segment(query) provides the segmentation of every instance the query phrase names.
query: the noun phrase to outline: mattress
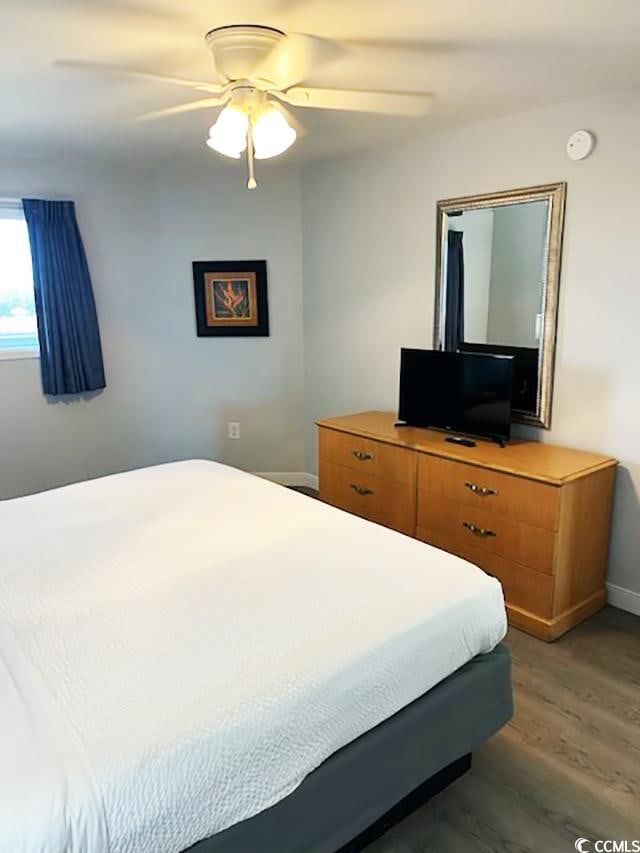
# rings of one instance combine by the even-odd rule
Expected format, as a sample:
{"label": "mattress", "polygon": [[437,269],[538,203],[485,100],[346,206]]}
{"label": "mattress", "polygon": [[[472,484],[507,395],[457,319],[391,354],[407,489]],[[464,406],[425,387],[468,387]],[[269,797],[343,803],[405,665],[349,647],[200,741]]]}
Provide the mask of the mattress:
{"label": "mattress", "polygon": [[2,704],[0,787],[0,846],[1,850],[178,851],[263,811],[286,797],[330,755],[403,708],[477,655],[489,653],[505,634],[506,622],[500,583],[465,561],[255,477],[212,462],[190,461],[130,472],[0,504],[0,700]]}
{"label": "mattress", "polygon": [[502,642],[490,653],[478,656],[419,698],[332,755],[307,777],[295,791],[272,807],[193,846],[188,853],[331,853],[351,851],[353,840],[365,833],[371,839],[371,827],[393,809],[410,812],[423,798],[415,794],[486,741],[512,718],[511,654]]}

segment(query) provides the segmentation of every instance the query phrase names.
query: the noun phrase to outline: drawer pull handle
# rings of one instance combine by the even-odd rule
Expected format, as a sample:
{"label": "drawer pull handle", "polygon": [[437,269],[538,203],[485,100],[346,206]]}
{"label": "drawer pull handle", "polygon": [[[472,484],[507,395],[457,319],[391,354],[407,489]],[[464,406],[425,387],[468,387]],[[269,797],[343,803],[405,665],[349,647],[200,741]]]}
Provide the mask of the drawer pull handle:
{"label": "drawer pull handle", "polygon": [[461,525],[474,535],[481,538],[495,537],[497,534],[493,531],[489,529],[479,527],[472,523],[468,522],[463,522]]}
{"label": "drawer pull handle", "polygon": [[352,450],[351,452],[353,456],[357,459],[361,461],[366,461],[374,459],[374,454],[367,452],[356,450]]}
{"label": "drawer pull handle", "polygon": [[372,490],[362,486],[355,484],[350,484],[350,488],[360,495],[364,496],[373,494]]}
{"label": "drawer pull handle", "polygon": [[464,485],[473,493],[482,497],[498,495],[499,494],[498,490],[478,485],[472,482],[466,481]]}

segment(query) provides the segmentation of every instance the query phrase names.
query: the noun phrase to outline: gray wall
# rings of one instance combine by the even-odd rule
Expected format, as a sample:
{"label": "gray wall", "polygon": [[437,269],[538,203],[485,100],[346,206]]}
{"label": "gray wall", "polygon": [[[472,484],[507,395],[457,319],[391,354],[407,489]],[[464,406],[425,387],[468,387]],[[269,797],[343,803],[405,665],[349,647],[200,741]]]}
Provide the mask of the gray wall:
{"label": "gray wall", "polygon": [[[0,196],[26,195],[74,198],[92,274],[101,328],[108,388],[90,399],[51,403],[42,397],[37,360],[0,361],[0,499],[125,469],[193,456],[216,458],[251,470],[296,471],[302,469],[302,325],[300,176],[298,168],[271,168],[258,192],[245,191],[241,171],[211,157],[209,169],[163,169],[159,175],[100,165],[13,158],[0,160]],[[272,337],[260,339],[199,339],[195,336],[191,260],[267,258]],[[226,438],[226,421],[241,421],[242,440],[231,441]]]}
{"label": "gray wall", "polygon": [[[542,440],[610,453],[622,461],[617,481],[609,581],[640,593],[639,532],[640,436],[640,337],[637,332],[640,301],[637,272],[640,267],[640,242],[636,236],[640,169],[633,142],[640,132],[640,97],[595,99],[484,122],[418,140],[309,165],[303,175],[305,325],[308,467],[315,469],[315,418],[371,408],[394,409],[397,404],[399,347],[432,345],[435,247],[435,212],[437,199],[502,190],[567,179],[568,199],[559,320],[553,430],[539,433]],[[585,125],[599,133],[599,146],[593,158],[580,163],[569,162],[563,149],[570,132]]]}

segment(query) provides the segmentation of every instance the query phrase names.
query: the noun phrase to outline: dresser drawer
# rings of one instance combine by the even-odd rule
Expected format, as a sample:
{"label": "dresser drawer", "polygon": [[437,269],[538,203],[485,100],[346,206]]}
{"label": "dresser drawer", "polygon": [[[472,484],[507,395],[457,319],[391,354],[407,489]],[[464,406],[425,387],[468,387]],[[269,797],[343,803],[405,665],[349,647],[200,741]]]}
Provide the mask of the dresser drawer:
{"label": "dresser drawer", "polygon": [[498,578],[502,585],[506,603],[543,618],[549,618],[552,614],[553,588],[553,576],[526,568],[467,544],[418,528],[417,534],[418,538],[441,549],[457,555],[480,567],[489,574]]}
{"label": "dresser drawer", "polygon": [[421,492],[418,499],[417,526],[429,533],[445,537],[545,573],[552,574],[556,535],[553,531],[529,525],[505,515],[491,512]]}
{"label": "dresser drawer", "polygon": [[418,465],[419,491],[450,499],[467,505],[502,514],[525,522],[532,525],[553,530],[557,529],[559,491],[557,487],[480,467],[420,454]]}
{"label": "dresser drawer", "polygon": [[320,496],[322,500],[346,510],[409,535],[415,535],[415,490],[405,485],[384,480],[364,471],[357,471],[320,458],[319,467]]}
{"label": "dresser drawer", "polygon": [[334,430],[320,428],[319,433],[319,459],[351,468],[378,477],[415,487],[416,471],[416,453],[412,450]]}

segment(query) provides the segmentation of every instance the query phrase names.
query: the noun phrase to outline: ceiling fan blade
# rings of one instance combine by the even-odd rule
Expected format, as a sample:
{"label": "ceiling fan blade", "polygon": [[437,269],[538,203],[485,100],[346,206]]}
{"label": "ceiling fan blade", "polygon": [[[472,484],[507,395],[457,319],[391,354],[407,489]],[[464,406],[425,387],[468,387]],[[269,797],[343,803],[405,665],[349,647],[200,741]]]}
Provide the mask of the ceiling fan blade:
{"label": "ceiling fan blade", "polygon": [[275,5],[273,11],[280,13],[285,12],[295,12],[301,10],[303,7],[311,4],[314,0],[274,0]]}
{"label": "ceiling fan blade", "polygon": [[332,110],[350,111],[412,116],[418,117],[427,114],[433,95],[429,93],[383,92],[364,90],[348,90],[324,88],[294,87],[283,93],[273,92],[272,94],[293,106]]}
{"label": "ceiling fan blade", "polygon": [[230,96],[226,93],[219,96],[206,98],[146,113],[136,117],[134,121],[138,123],[200,110],[205,109],[212,109],[226,104]]}
{"label": "ceiling fan blade", "polygon": [[312,71],[316,71],[340,57],[346,49],[336,42],[310,35],[298,33],[288,33],[251,72],[251,78],[266,83],[280,90],[289,88],[306,79]]}
{"label": "ceiling fan blade", "polygon": [[55,67],[73,68],[77,69],[148,80],[155,82],[167,83],[214,94],[223,93],[226,89],[226,85],[211,83],[206,81],[194,80],[180,78],[113,65],[80,60],[66,59],[61,59],[54,62]]}
{"label": "ceiling fan blade", "polygon": [[364,38],[356,39],[344,39],[343,44],[353,49],[386,52],[400,52],[405,55],[409,53],[428,54],[439,53],[445,51],[449,51],[455,47],[452,43],[440,41],[415,38],[402,39],[398,38],[393,39],[389,38],[384,39]]}
{"label": "ceiling fan blade", "polygon": [[[145,0],[56,0],[56,6],[55,11],[57,15],[68,13],[75,15],[81,13],[85,16],[89,14],[98,18],[126,18],[134,22],[153,22],[154,26],[162,25],[175,26],[181,24],[188,26],[193,23],[185,13],[177,9],[170,9],[167,5]],[[51,5],[47,0],[29,0],[34,5],[39,7],[39,12]]]}

